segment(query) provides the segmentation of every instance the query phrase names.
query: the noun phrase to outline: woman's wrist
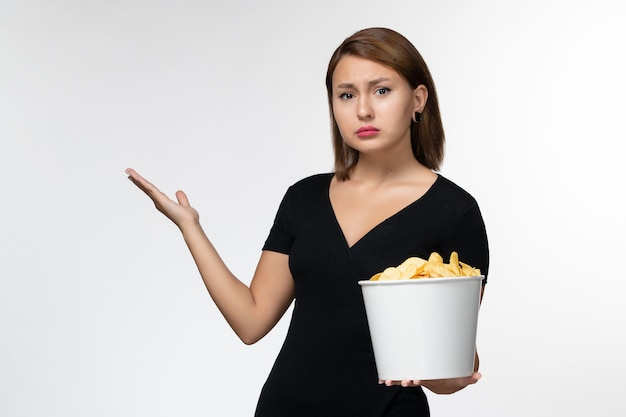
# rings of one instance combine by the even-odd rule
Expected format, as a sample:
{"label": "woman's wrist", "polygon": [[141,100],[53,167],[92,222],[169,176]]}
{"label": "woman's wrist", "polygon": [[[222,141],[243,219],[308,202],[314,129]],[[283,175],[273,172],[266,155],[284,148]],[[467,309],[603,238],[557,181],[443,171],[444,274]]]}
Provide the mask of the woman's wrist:
{"label": "woman's wrist", "polygon": [[185,239],[192,238],[199,235],[204,235],[204,232],[200,224],[199,220],[193,220],[191,221],[187,221],[177,225],[182,234]]}

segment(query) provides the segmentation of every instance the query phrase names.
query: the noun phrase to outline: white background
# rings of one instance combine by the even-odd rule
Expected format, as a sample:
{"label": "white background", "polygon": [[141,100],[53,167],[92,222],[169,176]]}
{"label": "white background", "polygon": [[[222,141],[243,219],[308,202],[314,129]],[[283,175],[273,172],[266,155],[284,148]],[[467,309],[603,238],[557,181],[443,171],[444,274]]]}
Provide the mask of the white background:
{"label": "white background", "polygon": [[478,384],[452,396],[429,395],[433,416],[620,416],[624,409],[625,250],[624,187],[626,64],[626,13],[620,1],[314,1],[57,1],[0,0],[0,416],[252,416],[260,388],[282,343],[289,315],[266,338],[249,348],[239,341],[213,305],[178,232],[126,178],[123,169],[131,165],[169,194],[184,188],[197,210],[208,234],[232,270],[248,283],[284,190],[297,179],[333,168],[324,80],[329,55],[343,39],[364,26],[386,26],[402,32],[419,48],[429,65],[437,85],[447,136],[447,158],[441,172],[473,194],[479,201],[489,231],[492,259],[489,283],[481,312],[478,345],[484,377]]}

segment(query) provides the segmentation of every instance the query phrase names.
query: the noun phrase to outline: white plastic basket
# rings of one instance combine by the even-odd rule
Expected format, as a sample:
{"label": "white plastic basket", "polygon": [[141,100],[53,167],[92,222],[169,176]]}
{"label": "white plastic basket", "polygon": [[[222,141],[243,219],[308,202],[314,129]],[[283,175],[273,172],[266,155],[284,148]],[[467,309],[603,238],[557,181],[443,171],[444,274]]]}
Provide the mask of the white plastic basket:
{"label": "white plastic basket", "polygon": [[427,278],[392,281],[359,281],[363,295],[379,379],[386,380],[422,380],[460,377],[472,375],[474,367],[477,325],[483,276],[475,277]]}

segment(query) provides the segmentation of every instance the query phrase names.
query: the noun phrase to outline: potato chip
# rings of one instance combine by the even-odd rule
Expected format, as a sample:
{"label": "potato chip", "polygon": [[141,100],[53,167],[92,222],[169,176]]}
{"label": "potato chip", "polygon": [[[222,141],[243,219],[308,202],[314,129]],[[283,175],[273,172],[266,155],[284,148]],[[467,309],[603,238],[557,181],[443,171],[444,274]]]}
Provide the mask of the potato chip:
{"label": "potato chip", "polygon": [[460,265],[464,276],[477,276],[481,275],[481,273],[480,269],[471,267],[471,266],[462,262],[459,262]]}
{"label": "potato chip", "polygon": [[423,259],[416,257],[411,257],[406,260],[396,268],[402,273],[402,279],[410,279],[418,275],[423,272],[427,262]]}
{"label": "potato chip", "polygon": [[430,263],[437,264],[443,264],[443,258],[436,252],[432,252],[428,259],[429,264]]}
{"label": "potato chip", "polygon": [[454,276],[462,276],[463,274],[461,266],[460,266],[457,252],[452,252],[450,256],[449,263],[449,267]]}
{"label": "potato chip", "polygon": [[432,252],[427,260],[417,257],[410,257],[396,267],[388,267],[382,272],[376,274],[369,279],[373,281],[380,280],[401,280],[427,278],[448,277],[473,276],[477,276],[481,275],[480,270],[460,261],[457,252],[452,252],[448,264],[444,263],[442,257],[436,252]]}
{"label": "potato chip", "polygon": [[402,278],[402,274],[401,273],[397,268],[393,267],[388,267],[383,271],[378,280],[382,281],[387,280],[398,280]]}
{"label": "potato chip", "polygon": [[434,278],[437,277],[451,277],[455,276],[448,266],[442,263],[443,264],[430,264],[427,268],[428,273],[428,277]]}

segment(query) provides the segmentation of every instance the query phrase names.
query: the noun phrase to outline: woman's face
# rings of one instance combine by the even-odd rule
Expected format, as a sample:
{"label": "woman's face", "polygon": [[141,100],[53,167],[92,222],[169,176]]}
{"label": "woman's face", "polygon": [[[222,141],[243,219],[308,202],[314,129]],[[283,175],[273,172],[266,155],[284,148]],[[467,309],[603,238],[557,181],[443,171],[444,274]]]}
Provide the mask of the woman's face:
{"label": "woman's face", "polygon": [[333,113],[343,139],[350,147],[362,153],[410,148],[410,130],[413,114],[417,111],[422,111],[426,103],[427,91],[423,84],[413,89],[403,77],[394,70],[379,63],[358,57],[347,55],[338,62],[332,77],[332,97]]}

